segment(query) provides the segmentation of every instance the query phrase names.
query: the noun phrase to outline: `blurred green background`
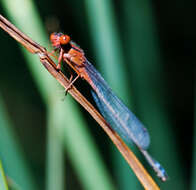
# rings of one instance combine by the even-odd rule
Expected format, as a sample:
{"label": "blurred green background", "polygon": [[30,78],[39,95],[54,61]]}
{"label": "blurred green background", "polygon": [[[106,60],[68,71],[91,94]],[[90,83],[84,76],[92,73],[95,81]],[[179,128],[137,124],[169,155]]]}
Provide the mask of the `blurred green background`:
{"label": "blurred green background", "polygon": [[[70,1],[60,0],[56,1],[48,0],[31,1],[19,0],[0,0],[0,6],[1,14],[5,16],[32,39],[51,50],[48,40],[50,32],[59,31],[67,33],[78,44],[83,48],[89,61],[93,63],[116,93],[143,122],[147,127],[151,136],[151,145],[149,151],[163,166],[167,171],[170,179],[163,184],[156,176],[135,147],[131,147],[162,189],[176,189],[181,190],[196,189],[196,156],[195,152],[196,144],[194,127],[194,100],[193,91],[196,28],[193,22],[194,14],[192,3],[164,1],[157,1],[125,0],[121,1],[103,0],[80,0]],[[128,165],[102,130],[89,114],[68,95],[64,98],[63,88],[50,76],[40,63],[36,55],[32,55],[0,29],[1,57],[0,82],[0,158],[11,189],[26,190],[38,190],[42,189],[53,190],[73,189],[96,190],[124,190],[128,189],[139,190],[143,188]],[[76,85],[88,99],[92,100],[88,84],[82,80],[77,80]]]}

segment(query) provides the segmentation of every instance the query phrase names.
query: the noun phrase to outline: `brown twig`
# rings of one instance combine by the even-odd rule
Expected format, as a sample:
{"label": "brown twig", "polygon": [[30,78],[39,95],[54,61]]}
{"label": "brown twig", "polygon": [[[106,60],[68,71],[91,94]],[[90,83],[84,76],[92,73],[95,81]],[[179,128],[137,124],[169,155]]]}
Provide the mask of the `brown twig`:
{"label": "brown twig", "polygon": [[[107,134],[116,146],[130,166],[131,167],[145,189],[152,190],[159,190],[159,187],[157,185],[133,153],[129,148],[123,141],[119,136],[109,125],[101,115],[77,89],[73,86],[69,91],[69,92],[76,101],[84,107],[99,124]],[[40,45],[32,40],[27,36],[24,34],[13,25],[6,19],[2,16],[0,14],[0,27],[4,30],[11,36],[20,43],[29,51],[34,54],[37,54],[39,57],[41,62],[44,66],[55,79],[56,79],[66,90],[69,85],[69,81],[62,72],[57,69],[55,64],[49,56],[45,48]]]}

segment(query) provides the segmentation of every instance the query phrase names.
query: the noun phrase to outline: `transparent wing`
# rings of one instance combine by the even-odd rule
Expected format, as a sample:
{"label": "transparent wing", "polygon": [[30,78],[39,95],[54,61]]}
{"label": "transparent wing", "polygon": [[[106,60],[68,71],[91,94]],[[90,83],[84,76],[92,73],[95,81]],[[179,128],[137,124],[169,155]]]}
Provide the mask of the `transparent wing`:
{"label": "transparent wing", "polygon": [[94,66],[87,61],[86,60],[85,65],[86,71],[88,74],[91,81],[90,84],[92,87],[94,91],[92,93],[94,99],[100,111],[103,116],[111,126],[127,143],[131,143],[132,140],[137,146],[138,146],[143,149],[147,149],[149,146],[150,142],[150,138],[147,130],[143,125],[137,118],[123,103],[112,91],[105,81],[99,73],[94,67]]}

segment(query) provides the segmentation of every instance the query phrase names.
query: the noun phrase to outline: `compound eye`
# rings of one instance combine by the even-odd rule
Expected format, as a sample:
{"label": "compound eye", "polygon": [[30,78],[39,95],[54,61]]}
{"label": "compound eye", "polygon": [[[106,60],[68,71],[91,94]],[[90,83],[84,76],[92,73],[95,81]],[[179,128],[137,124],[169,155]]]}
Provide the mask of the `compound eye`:
{"label": "compound eye", "polygon": [[60,39],[59,34],[60,33],[52,33],[50,36],[50,40],[52,44],[53,47],[58,48],[60,46],[60,42],[59,37]]}
{"label": "compound eye", "polygon": [[61,45],[65,45],[69,43],[70,41],[70,37],[67,35],[62,35],[60,38],[60,43]]}
{"label": "compound eye", "polygon": [[50,36],[50,41],[53,41],[57,39],[57,34],[56,33],[52,33]]}

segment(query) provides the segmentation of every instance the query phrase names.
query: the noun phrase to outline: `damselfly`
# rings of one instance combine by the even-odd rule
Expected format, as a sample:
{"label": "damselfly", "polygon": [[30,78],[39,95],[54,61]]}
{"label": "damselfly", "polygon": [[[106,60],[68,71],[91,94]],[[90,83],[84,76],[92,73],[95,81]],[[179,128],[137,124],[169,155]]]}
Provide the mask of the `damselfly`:
{"label": "damselfly", "polygon": [[50,39],[55,50],[59,50],[58,64],[56,68],[61,69],[61,62],[64,61],[77,73],[77,77],[70,83],[69,87],[80,77],[84,79],[89,83],[92,88],[92,94],[95,101],[101,113],[106,120],[115,131],[129,144],[133,141],[142,153],[148,162],[156,172],[158,177],[160,177],[162,181],[167,181],[167,175],[160,163],[151,157],[147,150],[150,144],[150,139],[148,131],[132,112],[128,109],[118,97],[114,94],[112,90],[107,84],[101,75],[94,67],[86,58],[83,50],[79,47],[73,42],[71,40],[69,36],[62,33],[54,33],[50,35]]}

